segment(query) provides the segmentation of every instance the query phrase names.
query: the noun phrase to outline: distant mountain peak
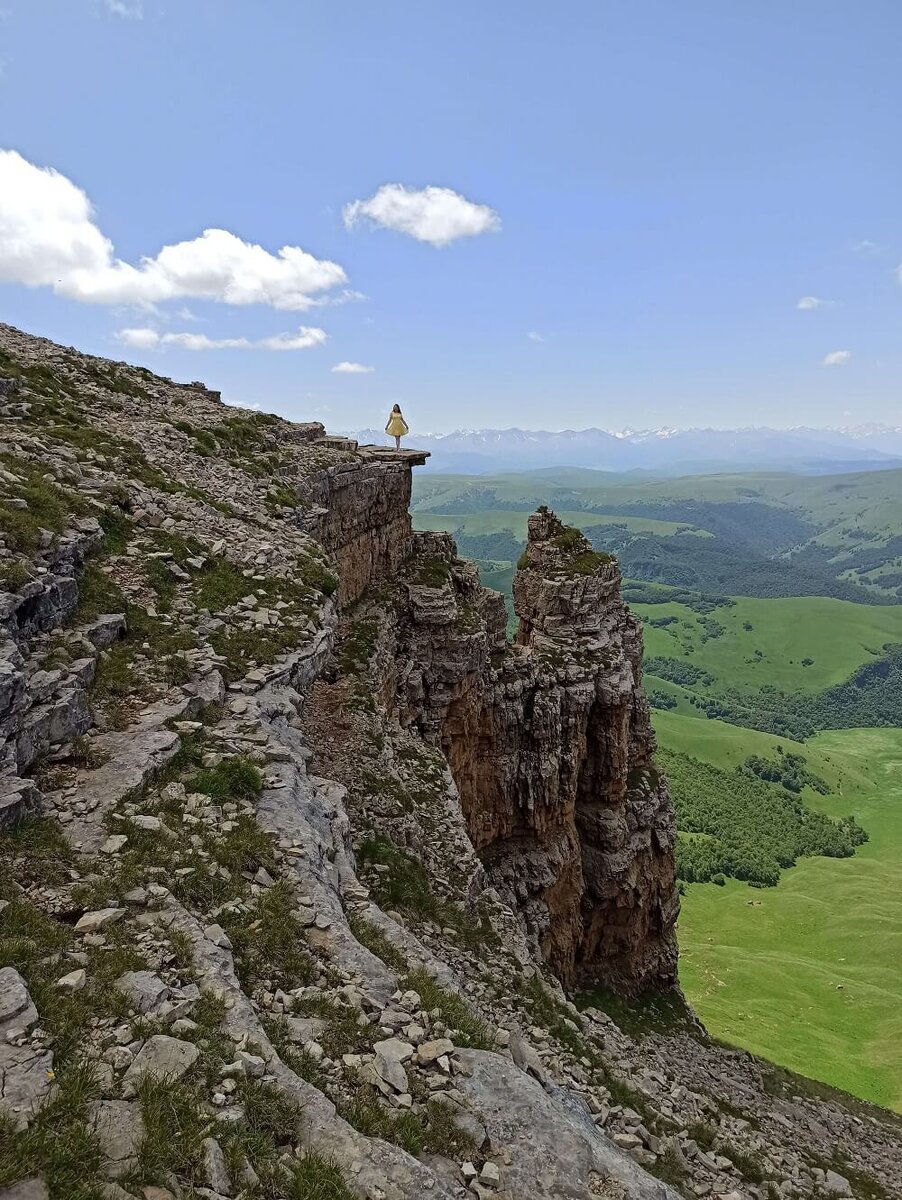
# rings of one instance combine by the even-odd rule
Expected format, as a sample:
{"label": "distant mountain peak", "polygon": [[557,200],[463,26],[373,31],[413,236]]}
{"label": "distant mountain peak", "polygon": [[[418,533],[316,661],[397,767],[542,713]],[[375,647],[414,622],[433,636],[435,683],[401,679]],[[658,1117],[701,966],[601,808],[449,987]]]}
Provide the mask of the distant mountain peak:
{"label": "distant mountain peak", "polygon": [[[868,423],[844,428],[816,428],[801,426],[785,429],[757,426],[730,429],[665,427],[641,430],[628,427],[618,432],[592,427],[581,430],[463,429],[448,433],[411,433],[410,442],[431,450],[430,472],[487,473],[553,467],[579,467],[617,472],[643,470],[669,474],[776,469],[817,473],[902,466],[902,427]],[[349,434],[362,442],[388,443],[388,437],[379,430],[366,429]]]}

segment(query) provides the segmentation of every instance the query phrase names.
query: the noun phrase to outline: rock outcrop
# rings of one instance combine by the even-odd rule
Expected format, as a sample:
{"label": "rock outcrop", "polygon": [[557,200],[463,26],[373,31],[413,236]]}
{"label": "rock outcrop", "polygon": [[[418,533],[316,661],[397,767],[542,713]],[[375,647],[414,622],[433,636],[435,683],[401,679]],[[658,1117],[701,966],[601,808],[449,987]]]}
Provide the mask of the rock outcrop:
{"label": "rock outcrop", "polygon": [[381,586],[390,616],[380,658],[385,670],[373,684],[389,714],[440,748],[451,770],[468,833],[490,880],[505,901],[523,914],[536,952],[567,985],[603,983],[627,993],[675,985],[677,955],[674,930],[678,907],[673,860],[675,828],[666,781],[653,763],[654,738],[641,682],[642,628],[622,603],[617,561],[596,553],[577,530],[565,529],[550,511],[530,518],[528,547],[513,586],[519,626],[514,646],[507,645],[504,600],[481,586],[475,568],[457,558],[453,541],[445,534],[409,533],[407,464],[394,464],[377,504],[373,499],[373,469],[347,467],[328,473],[329,517],[320,519],[320,535],[350,579],[348,601],[359,599],[369,587]]}

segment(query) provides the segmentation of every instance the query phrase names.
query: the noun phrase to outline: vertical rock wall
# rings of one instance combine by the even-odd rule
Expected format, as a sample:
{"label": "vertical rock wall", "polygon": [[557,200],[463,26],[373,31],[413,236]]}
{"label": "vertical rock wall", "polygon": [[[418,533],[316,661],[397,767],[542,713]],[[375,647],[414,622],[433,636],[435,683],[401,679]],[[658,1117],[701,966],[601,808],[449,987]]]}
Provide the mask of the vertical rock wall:
{"label": "vertical rock wall", "polygon": [[513,587],[519,630],[512,646],[505,637],[506,615],[502,596],[481,587],[475,567],[458,559],[452,538],[444,534],[410,533],[408,465],[382,462],[331,474],[320,533],[340,563],[343,600],[356,600],[373,581],[393,579],[386,621],[393,642],[385,656],[383,696],[392,717],[440,747],[450,765],[471,839],[492,884],[523,919],[537,951],[568,985],[604,983],[628,993],[676,984],[674,819],[666,781],[653,764],[654,738],[641,681],[642,629],[622,602],[617,561],[595,552],[578,531],[566,529],[547,509],[530,518],[527,550]]}

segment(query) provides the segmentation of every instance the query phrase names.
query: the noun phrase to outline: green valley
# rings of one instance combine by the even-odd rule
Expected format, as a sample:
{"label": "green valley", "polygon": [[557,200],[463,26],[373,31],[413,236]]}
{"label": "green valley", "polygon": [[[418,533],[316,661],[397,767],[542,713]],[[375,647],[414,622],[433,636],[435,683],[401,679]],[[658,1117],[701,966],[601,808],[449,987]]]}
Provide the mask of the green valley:
{"label": "green valley", "polygon": [[808,1076],[902,1112],[902,661],[902,471],[883,471],[843,476],[725,475],[653,480],[568,469],[486,477],[424,476],[416,482],[414,526],[452,531],[463,554],[479,563],[484,583],[508,595],[530,512],[543,502],[584,531],[597,549],[617,553],[624,576],[624,595],[644,624],[646,679],[663,765],[670,775],[679,828],[678,869],[684,894],[680,929],[682,986],[712,1035]]}

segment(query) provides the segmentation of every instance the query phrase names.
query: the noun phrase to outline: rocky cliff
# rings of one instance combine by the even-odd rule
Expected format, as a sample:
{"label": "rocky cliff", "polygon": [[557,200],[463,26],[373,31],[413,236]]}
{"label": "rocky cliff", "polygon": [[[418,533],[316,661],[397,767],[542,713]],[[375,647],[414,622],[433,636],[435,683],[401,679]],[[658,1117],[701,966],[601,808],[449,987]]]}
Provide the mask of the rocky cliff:
{"label": "rocky cliff", "polygon": [[[508,644],[503,607],[444,535],[413,534],[408,511],[411,469],[423,457],[357,446],[322,429],[224,406],[215,392],[80,354],[0,325],[0,621],[0,1197],[4,1200],[123,1200],[477,1197],[669,1200],[677,1195],[769,1200],[774,1196],[889,1196],[901,1188],[899,1127],[889,1116],[786,1078],[746,1054],[710,1045],[675,990],[673,821],[642,694],[640,631],[620,600],[617,566],[546,512],[536,514],[514,592],[520,633]],[[609,997],[651,989],[670,997],[653,1021]]]}

